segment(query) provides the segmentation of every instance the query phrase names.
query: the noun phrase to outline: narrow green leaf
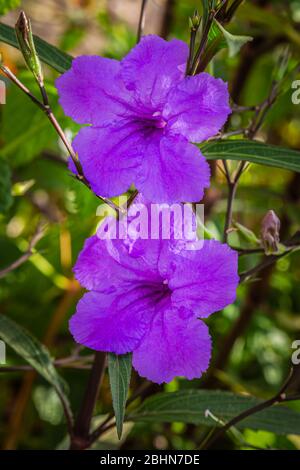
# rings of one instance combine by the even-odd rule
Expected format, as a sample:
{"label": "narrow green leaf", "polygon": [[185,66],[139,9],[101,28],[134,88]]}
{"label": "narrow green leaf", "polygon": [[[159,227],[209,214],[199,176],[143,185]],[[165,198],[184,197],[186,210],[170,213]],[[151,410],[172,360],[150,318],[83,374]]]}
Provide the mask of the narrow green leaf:
{"label": "narrow green leaf", "polygon": [[216,160],[220,159],[246,161],[254,163],[293,171],[300,172],[300,152],[293,150],[270,145],[255,141],[243,140],[220,140],[216,141],[212,141],[207,143],[201,144],[200,148],[204,155],[209,160]]}
{"label": "narrow green leaf", "polygon": [[47,349],[34,337],[25,329],[3,314],[0,314],[0,338],[28,363],[47,381],[52,385],[63,402],[64,406],[69,408],[69,403],[66,394],[67,387],[64,381],[58,374]]}
{"label": "narrow green leaf", "polygon": [[[33,36],[36,49],[40,60],[62,73],[69,69],[71,65],[72,60],[71,56],[61,51],[57,48],[49,44],[37,36]],[[8,44],[16,48],[19,48],[18,42],[16,37],[14,28],[11,27],[0,22],[0,41]]]}
{"label": "narrow green leaf", "polygon": [[202,6],[203,20],[203,24],[205,25],[207,21],[209,14],[209,1],[207,0],[202,0]]}
{"label": "narrow green leaf", "polygon": [[116,421],[117,431],[119,439],[121,439],[125,412],[125,408],[129,389],[132,365],[132,359],[131,354],[121,355],[116,355],[111,352],[108,356],[108,365],[110,384],[115,415]]}
{"label": "narrow green leaf", "polygon": [[[263,401],[253,397],[237,395],[229,392],[206,390],[185,390],[180,392],[170,393],[161,393],[153,396],[144,401],[142,405],[125,419],[129,421],[160,422],[172,422],[176,421],[186,423],[190,423],[198,425],[205,425],[209,427],[220,425],[217,421],[227,422],[244,411]],[[237,424],[237,427],[241,429],[249,428],[259,430],[266,430],[280,435],[287,434],[300,434],[300,413],[281,405],[276,405],[258,413],[254,414]]]}
{"label": "narrow green leaf", "polygon": [[13,199],[12,200],[11,189],[11,173],[9,167],[5,161],[1,159],[0,160],[0,213],[6,212],[8,210],[12,203]]}

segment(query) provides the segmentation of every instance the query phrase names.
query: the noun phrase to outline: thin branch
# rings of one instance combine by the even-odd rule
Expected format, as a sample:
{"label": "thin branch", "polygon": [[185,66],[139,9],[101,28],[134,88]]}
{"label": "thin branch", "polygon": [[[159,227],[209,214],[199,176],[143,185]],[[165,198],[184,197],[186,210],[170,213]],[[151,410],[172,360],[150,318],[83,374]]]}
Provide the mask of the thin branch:
{"label": "thin branch", "polygon": [[[263,124],[266,116],[272,106],[275,102],[279,94],[279,85],[277,82],[273,82],[270,92],[267,98],[259,105],[255,107],[255,114],[248,128],[244,130],[244,135],[252,141]],[[240,178],[247,167],[247,162],[240,162],[234,178],[232,182],[230,175],[228,178],[227,176],[228,188],[228,192],[227,207],[224,227],[223,240],[226,244],[228,240],[228,233],[232,223],[233,205],[239,181]],[[236,131],[239,133],[241,131]]]}
{"label": "thin branch", "polygon": [[[240,135],[244,135],[245,131],[245,129],[239,129],[237,130],[236,130],[224,133],[219,134],[216,138],[212,138],[211,140],[221,140],[234,136]],[[208,140],[210,140],[209,138]]]}
{"label": "thin branch", "polygon": [[19,258],[10,265],[2,270],[0,272],[0,279],[4,277],[8,274],[16,269],[27,261],[34,253],[34,249],[36,245],[43,236],[45,231],[45,224],[43,223],[39,223],[33,236],[29,242],[27,251]]}
{"label": "thin branch", "polygon": [[70,448],[74,450],[83,449],[87,448],[90,444],[89,436],[91,423],[94,409],[98,396],[104,373],[106,365],[106,354],[103,352],[96,352],[94,362],[86,388],[85,394],[82,403],[74,428]]}
{"label": "thin branch", "polygon": [[[245,272],[240,274],[240,283],[247,279],[268,267],[269,266],[275,263],[280,259],[286,256],[291,253],[295,250],[299,249],[300,245],[300,232],[298,231],[290,238],[283,243],[286,249],[283,253],[265,256],[259,264],[249,270]],[[258,253],[265,250],[257,248],[252,250],[243,250],[241,254],[245,254]],[[237,250],[239,251],[239,247]]]}
{"label": "thin branch", "polygon": [[103,422],[90,434],[89,439],[89,447],[95,442],[98,440],[101,435],[109,429],[115,426],[115,422],[111,423],[111,422],[114,418],[114,413],[111,413]]}
{"label": "thin branch", "polygon": [[252,106],[244,106],[238,105],[234,103],[231,106],[231,108],[232,112],[237,113],[243,113],[249,111],[254,111],[258,108],[257,107],[256,105]]}
{"label": "thin branch", "polygon": [[234,426],[248,417],[258,412],[268,408],[276,404],[284,403],[284,402],[299,398],[299,395],[291,396],[287,396],[286,392],[292,381],[294,377],[293,370],[292,368],[288,377],[279,391],[275,396],[244,411],[235,417],[218,430],[207,444],[206,449],[210,447],[227,431]]}
{"label": "thin branch", "polygon": [[240,281],[241,283],[263,270],[269,266],[275,263],[280,259],[286,256],[292,252],[294,250],[289,250],[279,255],[277,255],[265,256],[264,258],[258,265],[251,269],[240,274]]}
{"label": "thin branch", "polygon": [[131,206],[138,195],[138,191],[136,190],[134,190],[132,194],[129,197],[127,201],[127,209]]}
{"label": "thin branch", "polygon": [[223,242],[226,243],[228,242],[228,232],[231,225],[233,212],[233,204],[236,192],[237,186],[238,185],[232,182],[228,182],[228,193],[227,206],[225,220],[223,238]]}
{"label": "thin branch", "polygon": [[4,74],[8,78],[17,86],[18,86],[20,90],[24,92],[40,109],[44,111],[44,106],[42,102],[36,98],[24,84],[14,75],[10,69],[2,64],[0,64],[0,69]]}
{"label": "thin branch", "polygon": [[[234,250],[238,252],[239,256],[244,256],[254,254],[261,254],[265,253],[265,252],[264,248],[256,247],[258,248],[243,248],[230,245],[230,247]],[[286,252],[284,253],[288,254],[291,251],[299,248],[299,244],[289,245],[285,244],[288,242],[282,244],[286,246]],[[277,255],[277,259],[278,257],[280,255]]]}
{"label": "thin branch", "polygon": [[[71,356],[53,361],[54,366],[60,368],[84,369],[91,369],[91,361],[93,358],[92,354],[88,356],[82,356],[74,357],[76,356]],[[0,366],[0,373],[15,372],[22,372],[35,370],[33,366],[27,365],[18,365],[14,366]]]}
{"label": "thin branch", "polygon": [[68,434],[72,440],[73,433],[73,429],[74,421],[73,414],[68,402],[65,397],[63,393],[58,389],[56,389],[56,391],[60,399],[63,409],[64,414],[66,421]]}
{"label": "thin branch", "polygon": [[142,0],[141,8],[140,13],[138,25],[137,38],[136,42],[139,43],[141,39],[143,32],[145,24],[145,17],[147,0]]}
{"label": "thin branch", "polygon": [[186,75],[189,75],[192,69],[193,62],[195,53],[195,48],[197,33],[199,29],[200,23],[200,19],[197,9],[190,20],[191,21],[190,30],[190,37],[189,50],[189,54],[186,66]]}
{"label": "thin branch", "polygon": [[232,183],[231,182],[231,178],[229,170],[227,161],[226,160],[222,160],[223,168],[224,166],[224,172],[226,173],[224,173],[228,184]]}
{"label": "thin branch", "polygon": [[199,66],[201,58],[207,44],[208,40],[208,35],[215,15],[215,11],[211,11],[204,27],[203,33],[201,38],[199,47],[197,51],[194,59],[189,71],[188,72],[189,75],[195,75]]}

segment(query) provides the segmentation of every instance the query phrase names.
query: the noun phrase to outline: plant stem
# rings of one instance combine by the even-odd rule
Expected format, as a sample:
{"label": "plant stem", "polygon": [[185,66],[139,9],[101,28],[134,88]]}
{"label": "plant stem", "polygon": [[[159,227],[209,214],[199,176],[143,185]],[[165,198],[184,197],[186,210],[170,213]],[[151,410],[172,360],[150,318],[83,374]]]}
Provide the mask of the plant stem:
{"label": "plant stem", "polygon": [[147,0],[142,0],[141,8],[140,12],[139,21],[138,25],[137,38],[136,42],[139,43],[141,39],[144,28],[145,22],[145,17]]}
{"label": "plant stem", "polygon": [[186,75],[189,75],[191,72],[191,70],[193,62],[195,47],[196,37],[198,29],[199,28],[192,28],[190,33],[190,37],[189,56],[187,61],[186,70]]}
{"label": "plant stem", "polygon": [[8,78],[26,94],[38,107],[44,111],[44,106],[42,102],[38,100],[22,82],[13,74],[9,68],[1,64],[0,68],[6,77]]}
{"label": "plant stem", "polygon": [[279,391],[275,396],[244,411],[235,417],[218,430],[206,445],[206,450],[210,447],[227,431],[233,426],[237,424],[248,417],[258,412],[268,408],[276,404],[282,403],[286,401],[290,401],[293,397],[286,396],[286,391],[290,385],[294,375],[292,369],[288,377]]}
{"label": "plant stem", "polygon": [[[244,130],[244,135],[252,141],[263,124],[266,116],[268,112],[276,100],[278,96],[279,92],[278,91],[279,87],[277,82],[273,82],[271,89],[267,98],[259,105],[255,107],[255,114],[248,128]],[[247,166],[247,162],[242,162],[240,163],[233,181],[232,181],[228,171],[227,163],[223,162],[224,168],[226,172],[226,177],[228,185],[228,193],[227,206],[224,229],[223,239],[224,243],[228,243],[228,231],[232,223],[233,208],[233,204],[235,197],[238,184],[240,178]]]}
{"label": "plant stem", "polygon": [[23,264],[32,256],[34,252],[34,248],[41,238],[43,238],[45,225],[39,223],[33,236],[29,242],[27,251],[19,258],[10,265],[2,270],[0,272],[0,279],[4,277],[11,272],[16,269]]}
{"label": "plant stem", "polygon": [[292,252],[294,250],[289,250],[279,255],[277,255],[265,256],[263,260],[257,265],[253,268],[247,271],[240,274],[240,283],[244,282],[247,279],[258,273],[266,268],[271,265],[275,263],[280,259],[286,256]]}
{"label": "plant stem", "polygon": [[89,437],[92,418],[94,409],[98,396],[106,365],[106,354],[102,352],[96,352],[93,365],[79,413],[75,423],[73,434],[71,441],[70,449],[75,450],[85,449],[90,445],[90,441]]}
{"label": "plant stem", "polygon": [[197,51],[193,62],[190,68],[189,73],[191,75],[195,75],[199,66],[202,55],[205,49],[206,45],[208,41],[208,36],[211,25],[212,25],[215,12],[210,12],[210,13],[205,26],[204,27],[203,33],[201,38],[199,47]]}
{"label": "plant stem", "polygon": [[224,229],[223,238],[223,242],[226,243],[228,242],[228,231],[231,225],[233,210],[233,204],[236,192],[237,186],[237,185],[232,182],[230,182],[228,186],[228,195],[227,206],[225,222]]}

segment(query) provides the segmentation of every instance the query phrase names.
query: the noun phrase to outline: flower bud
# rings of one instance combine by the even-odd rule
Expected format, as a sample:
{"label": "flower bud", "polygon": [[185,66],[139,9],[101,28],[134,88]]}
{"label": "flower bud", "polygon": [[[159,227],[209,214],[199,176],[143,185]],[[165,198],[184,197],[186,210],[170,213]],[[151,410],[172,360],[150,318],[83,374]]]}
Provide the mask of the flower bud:
{"label": "flower bud", "polygon": [[25,12],[23,10],[19,16],[18,20],[15,27],[16,34],[20,49],[22,53],[27,66],[33,74],[35,78],[39,84],[43,84],[43,75],[41,65],[35,48],[31,25],[30,20],[26,16]]}
{"label": "flower bud", "polygon": [[266,253],[266,254],[270,254],[278,251],[279,247],[280,235],[280,221],[279,219],[273,210],[269,210],[265,216],[262,221],[261,230],[261,242]]}
{"label": "flower bud", "polygon": [[193,31],[197,31],[200,25],[201,19],[201,18],[197,10],[195,10],[192,17],[189,18],[189,25],[191,30]]}

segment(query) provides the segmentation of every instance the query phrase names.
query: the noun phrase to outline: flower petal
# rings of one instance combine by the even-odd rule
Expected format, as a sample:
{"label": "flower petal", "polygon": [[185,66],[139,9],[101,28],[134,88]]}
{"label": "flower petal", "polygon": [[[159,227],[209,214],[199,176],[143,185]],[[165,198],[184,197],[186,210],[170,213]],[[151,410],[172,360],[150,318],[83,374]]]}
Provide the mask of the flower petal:
{"label": "flower petal", "polygon": [[122,81],[119,76],[120,67],[120,63],[115,60],[94,56],[81,56],[73,60],[71,69],[69,70],[56,80],[56,86],[60,96],[59,101],[66,114],[81,124],[87,124],[102,125],[127,114],[128,110],[127,106],[130,100],[129,95]]}
{"label": "flower petal", "polygon": [[137,189],[141,191],[146,199],[156,203],[197,202],[202,199],[204,193],[204,189],[209,186],[210,173],[209,166],[197,147],[188,143],[185,139],[178,136],[168,136],[157,138],[148,141],[148,145],[143,158],[141,172],[138,173],[138,177],[136,184]]}
{"label": "flower petal", "polygon": [[182,135],[192,142],[201,142],[215,135],[225,123],[231,111],[229,105],[229,96],[227,84],[220,79],[216,79],[207,73],[202,73],[193,77],[188,77],[171,90],[164,110],[163,115],[172,131]]}
{"label": "flower petal", "polygon": [[161,108],[171,87],[184,78],[185,66],[188,55],[188,46],[184,42],[174,39],[169,42],[155,35],[150,35],[142,38],[139,44],[129,52],[129,54],[121,61],[121,75],[128,89],[133,91],[137,100],[140,102],[153,107]]}
{"label": "flower petal", "polygon": [[80,130],[73,142],[73,146],[78,155],[85,176],[89,182],[93,191],[99,196],[113,197],[121,194],[125,192],[135,180],[140,165],[141,157],[141,136],[136,126],[128,123],[123,125],[121,123],[117,126],[111,126],[104,128],[87,127]]}
{"label": "flower petal", "polygon": [[235,301],[236,295],[236,290],[239,282],[238,271],[238,254],[227,245],[214,240],[205,240],[202,249],[182,252],[174,257],[172,261],[172,267],[173,271],[169,279],[169,286],[173,292],[172,295],[172,304],[179,306],[185,306],[193,311],[202,318],[206,317],[215,311],[219,311]]}
{"label": "flower petal", "polygon": [[86,240],[83,250],[80,253],[74,268],[76,279],[80,282],[82,286],[90,290],[96,290],[100,292],[125,292],[133,286],[143,282],[147,284],[154,282],[160,278],[157,268],[158,261],[160,254],[160,244],[158,240],[137,240],[134,244],[134,250],[130,244],[118,239],[112,240],[101,240],[96,235]]}
{"label": "flower petal", "polygon": [[208,368],[211,352],[211,343],[207,326],[201,321],[196,319],[183,309],[179,311],[172,309],[156,314],[152,321],[151,326],[138,347],[133,351],[133,366],[141,376],[157,383],[169,382],[177,376],[183,376],[190,380],[201,376],[204,371]]}
{"label": "flower petal", "polygon": [[98,292],[91,292],[84,295],[77,305],[76,313],[70,318],[70,330],[76,342],[84,345],[94,350],[112,352],[119,354],[124,354],[131,351],[137,347],[148,328],[154,311],[153,303],[149,294],[149,290],[141,288],[127,292],[126,295],[117,296],[102,294]]}

